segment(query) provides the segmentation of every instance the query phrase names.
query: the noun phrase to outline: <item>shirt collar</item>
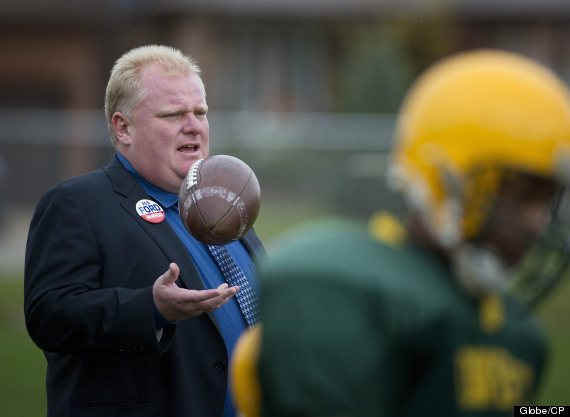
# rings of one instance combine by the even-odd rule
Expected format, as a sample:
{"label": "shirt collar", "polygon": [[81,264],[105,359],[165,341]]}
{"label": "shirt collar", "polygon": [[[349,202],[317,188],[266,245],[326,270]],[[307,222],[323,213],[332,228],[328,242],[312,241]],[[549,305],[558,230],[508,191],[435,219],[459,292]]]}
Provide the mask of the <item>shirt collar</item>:
{"label": "shirt collar", "polygon": [[177,204],[178,200],[178,196],[175,194],[167,192],[152,184],[145,179],[139,174],[125,157],[121,153],[117,151],[117,156],[120,162],[126,170],[132,174],[145,191],[161,205],[165,208],[168,208]]}

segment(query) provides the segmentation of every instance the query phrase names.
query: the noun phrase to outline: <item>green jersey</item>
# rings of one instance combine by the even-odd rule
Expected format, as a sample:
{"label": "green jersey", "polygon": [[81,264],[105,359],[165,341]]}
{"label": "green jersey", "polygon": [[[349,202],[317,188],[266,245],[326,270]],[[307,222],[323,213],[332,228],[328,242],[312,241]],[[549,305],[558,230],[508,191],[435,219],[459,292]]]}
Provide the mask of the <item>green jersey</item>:
{"label": "green jersey", "polygon": [[526,404],[535,390],[545,356],[544,337],[528,313],[513,300],[492,296],[475,300],[460,290],[446,260],[409,243],[389,244],[372,238],[365,227],[344,222],[330,222],[303,231],[281,249],[263,269],[261,276],[263,329],[259,368],[266,417],[317,416],[422,416],[511,416],[513,404]]}

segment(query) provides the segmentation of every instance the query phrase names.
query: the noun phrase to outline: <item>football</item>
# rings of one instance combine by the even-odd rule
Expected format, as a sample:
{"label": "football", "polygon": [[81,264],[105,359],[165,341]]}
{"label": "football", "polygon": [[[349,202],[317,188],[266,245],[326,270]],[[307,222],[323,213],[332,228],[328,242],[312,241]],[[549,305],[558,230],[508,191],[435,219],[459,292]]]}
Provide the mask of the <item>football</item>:
{"label": "football", "polygon": [[256,176],[251,168],[243,161],[235,157],[227,155],[216,155],[196,161],[190,168],[181,186],[178,196],[179,211],[183,224],[192,236],[206,244],[219,245],[228,243],[239,239],[251,229],[258,215],[260,206],[260,187]]}

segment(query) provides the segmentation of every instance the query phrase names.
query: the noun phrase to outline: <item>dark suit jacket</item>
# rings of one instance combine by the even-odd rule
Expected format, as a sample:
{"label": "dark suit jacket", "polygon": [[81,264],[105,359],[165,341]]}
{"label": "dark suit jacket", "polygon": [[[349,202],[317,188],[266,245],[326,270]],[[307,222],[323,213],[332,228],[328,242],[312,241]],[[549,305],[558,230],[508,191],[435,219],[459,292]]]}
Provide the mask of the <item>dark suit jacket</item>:
{"label": "dark suit jacket", "polygon": [[[176,262],[180,268],[180,285],[194,289],[203,289],[203,284],[186,249],[166,221],[156,224],[149,223],[138,216],[135,210],[136,202],[149,196],[122,166],[115,157],[106,168],[69,180],[48,192],[40,201],[32,219],[27,244],[25,264],[25,312],[27,329],[34,342],[44,351],[48,362],[47,375],[48,416],[123,416],[213,417],[222,415],[227,381],[228,357],[223,340],[212,314],[207,314],[181,321],[165,328],[160,343],[156,338],[153,313],[152,285],[157,278],[167,270],[169,263]],[[266,254],[255,233],[250,232],[242,241],[251,254]]]}

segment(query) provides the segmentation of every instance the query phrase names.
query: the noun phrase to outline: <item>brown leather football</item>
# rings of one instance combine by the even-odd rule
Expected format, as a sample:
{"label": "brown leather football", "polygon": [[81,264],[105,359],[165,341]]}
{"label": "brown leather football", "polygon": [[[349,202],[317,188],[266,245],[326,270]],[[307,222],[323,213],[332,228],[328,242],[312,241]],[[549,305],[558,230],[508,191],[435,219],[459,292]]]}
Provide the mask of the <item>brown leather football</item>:
{"label": "brown leather football", "polygon": [[215,155],[197,161],[193,164],[181,186],[178,196],[179,210],[183,224],[193,237],[207,244],[219,245],[240,239],[253,225],[259,212],[260,204],[260,188],[258,180],[253,171],[246,163],[235,157],[227,155]]}

